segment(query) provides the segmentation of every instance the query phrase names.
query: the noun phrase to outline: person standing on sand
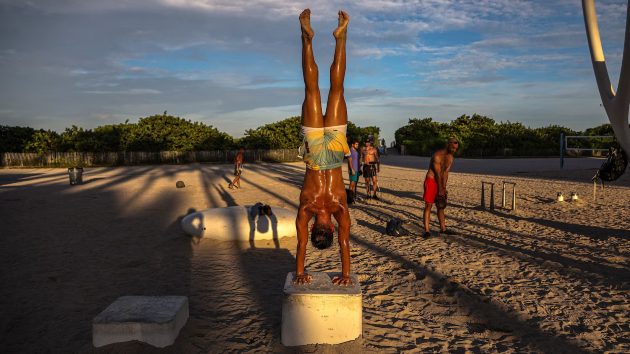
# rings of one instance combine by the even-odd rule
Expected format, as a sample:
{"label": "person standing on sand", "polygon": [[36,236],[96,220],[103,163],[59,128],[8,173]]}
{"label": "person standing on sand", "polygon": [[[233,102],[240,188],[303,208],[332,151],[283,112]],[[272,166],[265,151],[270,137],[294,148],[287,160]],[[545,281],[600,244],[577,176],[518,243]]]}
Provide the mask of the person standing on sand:
{"label": "person standing on sand", "polygon": [[346,67],[346,41],[349,16],[343,11],[338,11],[338,26],[333,33],[336,42],[333,62],[330,69],[330,87],[327,104],[326,113],[322,116],[320,93],[318,85],[318,69],[313,55],[312,40],[314,33],[310,24],[310,9],[305,9],[299,16],[302,36],[302,66],[305,85],[305,96],[302,108],[302,124],[305,152],[303,158],[307,168],[305,174],[296,221],[297,236],[298,240],[294,284],[309,284],[312,278],[306,273],[304,268],[309,222],[315,216],[314,224],[311,233],[311,240],[314,246],[321,249],[329,247],[332,243],[335,227],[331,218],[332,214],[338,223],[338,238],[342,267],[341,276],[336,276],[331,280],[334,284],[346,286],[352,284],[350,276],[350,252],[349,248],[350,220],[342,168],[344,156],[351,154],[346,140],[347,120],[347,111],[343,85]]}
{"label": "person standing on sand", "polygon": [[436,205],[441,234],[453,234],[450,230],[446,229],[445,220],[445,214],[444,210],[447,204],[447,192],[446,188],[449,172],[454,159],[454,155],[458,148],[458,140],[454,137],[449,137],[446,147],[437,151],[432,155],[429,168],[425,177],[423,199],[425,203],[423,218],[425,231],[423,235],[425,239],[431,236],[429,226],[431,208],[435,202]]}
{"label": "person standing on sand", "polygon": [[240,188],[240,177],[242,173],[242,169],[244,158],[244,151],[245,151],[243,147],[241,147],[238,151],[235,158],[234,163],[234,173],[235,177],[233,181],[229,184],[229,188],[232,189],[236,189]]}
{"label": "person standing on sand", "polygon": [[[366,146],[362,149],[363,165],[363,175],[365,180],[366,190],[366,194],[368,199],[372,198],[378,200],[377,193],[376,193],[378,189],[377,174],[380,170],[380,164],[379,155],[377,149],[373,145],[373,141],[369,138],[365,142]],[[370,179],[371,179],[373,191],[370,191]],[[372,195],[369,193],[372,192]]]}
{"label": "person standing on sand", "polygon": [[350,157],[348,157],[348,162],[349,182],[349,190],[351,194],[350,200],[356,200],[356,190],[357,184],[359,180],[360,162],[359,144],[358,140],[354,140],[350,148]]}

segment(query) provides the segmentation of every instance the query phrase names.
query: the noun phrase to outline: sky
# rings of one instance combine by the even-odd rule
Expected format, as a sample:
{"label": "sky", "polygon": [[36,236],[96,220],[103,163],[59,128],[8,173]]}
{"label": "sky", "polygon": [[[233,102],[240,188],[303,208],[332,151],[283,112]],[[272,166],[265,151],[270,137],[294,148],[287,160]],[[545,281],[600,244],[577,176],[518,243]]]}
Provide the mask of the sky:
{"label": "sky", "polygon": [[[320,71],[320,85],[324,106],[329,84],[328,71],[334,49],[332,33],[337,23],[337,11],[342,8],[350,15],[345,93],[350,121],[360,126],[378,126],[389,145],[395,131],[411,118],[430,118],[445,123],[465,114],[482,114],[499,121],[520,122],[532,128],[556,124],[580,130],[608,122],[600,101],[590,60],[580,0],[519,1],[515,0],[365,0],[361,1],[203,0],[0,0],[0,125],[14,125],[61,131],[73,125],[89,128],[125,122],[164,112],[213,126],[238,138],[247,130],[300,114],[304,88],[301,70],[301,44],[298,17],[303,8],[311,8],[315,55]],[[608,69],[615,87],[618,79],[622,56],[627,4],[622,0],[597,1],[597,11]]]}

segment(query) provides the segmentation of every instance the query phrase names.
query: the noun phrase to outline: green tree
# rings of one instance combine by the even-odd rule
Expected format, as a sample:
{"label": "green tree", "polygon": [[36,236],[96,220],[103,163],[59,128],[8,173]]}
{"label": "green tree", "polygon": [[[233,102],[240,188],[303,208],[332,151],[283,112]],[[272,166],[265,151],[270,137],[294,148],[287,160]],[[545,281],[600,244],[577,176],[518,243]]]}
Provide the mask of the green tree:
{"label": "green tree", "polygon": [[20,152],[24,151],[25,147],[30,140],[35,132],[34,128],[27,127],[23,127],[15,126],[15,127],[0,125],[0,152]]}
{"label": "green tree", "polygon": [[27,143],[24,148],[24,152],[33,152],[41,154],[49,152],[60,151],[61,139],[58,133],[50,130],[38,130],[33,134],[31,138]]}

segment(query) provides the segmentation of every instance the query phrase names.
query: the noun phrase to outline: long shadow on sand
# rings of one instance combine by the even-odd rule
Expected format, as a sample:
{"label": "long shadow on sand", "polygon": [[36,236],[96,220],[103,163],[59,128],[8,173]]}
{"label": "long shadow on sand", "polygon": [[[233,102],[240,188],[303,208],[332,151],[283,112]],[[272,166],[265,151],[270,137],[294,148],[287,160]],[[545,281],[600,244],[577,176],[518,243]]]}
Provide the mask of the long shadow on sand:
{"label": "long shadow on sand", "polygon": [[[505,311],[498,306],[464,286],[453,282],[448,282],[443,274],[430,270],[399,254],[369,242],[351,233],[351,240],[375,253],[389,258],[397,262],[404,268],[416,274],[416,279],[420,280],[427,276],[433,279],[434,291],[442,291],[446,296],[457,298],[458,306],[466,307],[471,311],[471,315],[477,322],[485,323],[487,329],[503,332],[510,332],[519,339],[514,349],[526,351],[536,348],[536,350],[543,352],[581,353],[586,352],[569,341],[542,330],[522,321],[513,315]],[[454,293],[459,293],[461,297],[456,297]]]}
{"label": "long shadow on sand", "polygon": [[132,207],[112,188],[140,177],[148,179],[131,196],[132,205],[157,179],[170,177],[181,169],[161,171],[146,167],[112,169],[105,178],[86,185],[69,186],[64,176],[59,181],[42,185],[33,180],[34,184],[21,188],[4,191],[2,196],[17,200],[8,208],[0,208],[0,219],[4,220],[3,236],[0,240],[0,260],[2,289],[0,295],[3,300],[3,313],[1,317],[0,352],[108,352],[117,348],[123,352],[134,352],[147,346],[136,344],[107,346],[97,350],[91,344],[91,320],[118,297],[125,295],[188,295],[190,286],[190,263],[191,251],[190,238],[182,236],[177,219],[186,213],[186,209],[181,210],[178,217],[171,218],[172,208],[178,204],[179,197],[174,186],[154,199],[152,204]]}

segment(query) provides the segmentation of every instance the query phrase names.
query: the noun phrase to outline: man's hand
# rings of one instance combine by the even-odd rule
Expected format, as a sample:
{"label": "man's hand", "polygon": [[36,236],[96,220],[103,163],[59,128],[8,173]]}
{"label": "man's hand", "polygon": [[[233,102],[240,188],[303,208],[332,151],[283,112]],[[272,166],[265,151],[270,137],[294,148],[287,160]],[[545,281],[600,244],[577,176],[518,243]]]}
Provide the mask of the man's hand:
{"label": "man's hand", "polygon": [[348,286],[353,284],[351,279],[348,275],[348,277],[340,276],[334,276],[332,280],[333,284],[335,284],[341,286]]}
{"label": "man's hand", "polygon": [[353,169],[351,169],[351,175],[355,176],[353,175],[355,175],[355,170]]}
{"label": "man's hand", "polygon": [[436,207],[439,209],[445,209],[447,205],[447,195],[448,195],[445,190],[444,194],[438,194],[435,199]]}
{"label": "man's hand", "polygon": [[294,284],[302,285],[310,283],[312,279],[312,276],[306,273],[300,275],[296,275],[293,281]]}

